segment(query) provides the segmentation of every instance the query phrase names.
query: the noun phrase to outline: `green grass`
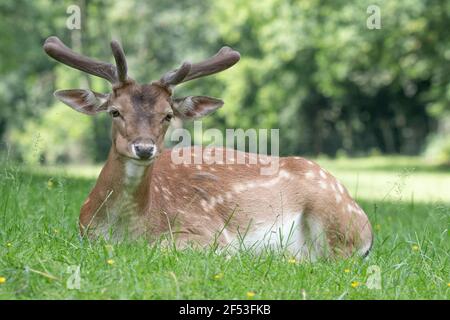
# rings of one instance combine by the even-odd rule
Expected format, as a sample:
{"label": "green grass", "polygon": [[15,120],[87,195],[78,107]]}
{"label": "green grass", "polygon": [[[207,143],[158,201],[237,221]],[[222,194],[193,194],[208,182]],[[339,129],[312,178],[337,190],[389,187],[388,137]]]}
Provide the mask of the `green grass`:
{"label": "green grass", "polygon": [[[141,299],[247,299],[247,292],[255,292],[255,299],[450,299],[450,235],[449,231],[450,213],[450,173],[448,168],[427,164],[416,158],[378,158],[334,161],[317,160],[344,182],[369,215],[375,230],[375,246],[367,260],[353,258],[336,262],[290,263],[290,257],[277,253],[255,254],[248,251],[231,255],[215,253],[211,250],[168,250],[139,241],[130,243],[110,244],[103,242],[90,242],[79,238],[77,224],[79,208],[93,184],[98,168],[89,168],[83,171],[78,168],[23,168],[4,166],[0,175],[0,277],[4,278],[0,286],[0,299],[118,299],[122,298]],[[369,289],[366,285],[368,271],[374,266],[381,271],[381,289]],[[71,274],[67,269],[79,265],[81,273],[80,289],[67,289]]]}

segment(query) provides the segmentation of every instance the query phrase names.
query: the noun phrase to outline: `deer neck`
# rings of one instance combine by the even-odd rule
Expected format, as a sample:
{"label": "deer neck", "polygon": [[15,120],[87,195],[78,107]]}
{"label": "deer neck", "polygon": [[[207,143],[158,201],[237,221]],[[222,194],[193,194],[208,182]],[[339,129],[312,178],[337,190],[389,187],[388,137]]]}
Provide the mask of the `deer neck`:
{"label": "deer neck", "polygon": [[114,228],[114,238],[121,238],[124,234],[139,235],[145,233],[145,226],[142,219],[150,206],[151,202],[149,189],[150,191],[151,176],[153,169],[153,164],[145,166],[123,157],[119,155],[113,146],[110,151],[108,158],[99,176],[96,184],[82,208],[80,216],[80,225],[82,232],[86,231],[93,232],[94,236],[102,235],[109,238],[109,233],[110,227]]}
{"label": "deer neck", "polygon": [[104,168],[104,169],[100,175],[99,180],[103,180],[107,183],[105,185],[117,195],[114,197],[129,198],[136,203],[140,203],[140,198],[146,194],[147,194],[150,189],[151,175],[153,171],[153,163],[145,165],[131,159],[125,158],[119,155],[113,145]]}
{"label": "deer neck", "polygon": [[87,216],[91,215],[96,211],[99,218],[109,212],[119,215],[123,213],[130,214],[142,214],[149,205],[151,176],[153,169],[153,163],[149,165],[142,165],[130,159],[125,158],[119,155],[113,146],[112,146],[105,164],[101,171],[96,184],[85,203]]}

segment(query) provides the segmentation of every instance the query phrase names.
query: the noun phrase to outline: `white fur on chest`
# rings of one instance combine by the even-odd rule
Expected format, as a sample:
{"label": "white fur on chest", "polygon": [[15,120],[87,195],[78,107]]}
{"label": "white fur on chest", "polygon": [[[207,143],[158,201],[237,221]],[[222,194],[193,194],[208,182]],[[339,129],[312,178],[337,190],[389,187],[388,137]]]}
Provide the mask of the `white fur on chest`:
{"label": "white fur on chest", "polygon": [[141,182],[145,172],[146,167],[142,165],[135,164],[132,160],[125,162],[125,187],[126,191],[135,191],[133,190],[128,190],[131,188],[129,187],[134,188]]}
{"label": "white fur on chest", "polygon": [[116,199],[113,204],[109,205],[104,219],[98,225],[97,229],[100,234],[107,239],[115,240],[119,240],[125,237],[129,237],[133,238],[137,235],[142,234],[143,222],[142,224],[141,217],[137,211],[137,204],[133,196],[134,193],[144,177],[146,166],[137,165],[131,161],[125,162],[125,170],[124,185],[120,194],[116,196]]}

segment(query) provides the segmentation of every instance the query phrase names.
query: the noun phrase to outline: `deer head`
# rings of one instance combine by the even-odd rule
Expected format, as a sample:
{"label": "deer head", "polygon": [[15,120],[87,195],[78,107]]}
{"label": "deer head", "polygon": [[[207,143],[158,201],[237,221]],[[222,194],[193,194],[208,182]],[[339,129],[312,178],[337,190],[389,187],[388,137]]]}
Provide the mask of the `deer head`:
{"label": "deer head", "polygon": [[149,164],[161,153],[165,134],[172,118],[176,116],[186,119],[200,118],[213,112],[223,105],[223,100],[204,96],[173,97],[174,86],[193,79],[220,72],[232,66],[240,60],[240,54],[228,47],[224,47],[214,56],[199,63],[184,62],[178,69],[168,72],[159,79],[148,84],[138,84],[127,75],[127,65],[124,52],[119,42],[111,41],[111,48],[115,61],[115,65],[105,62],[97,61],[85,56],[76,53],[66,46],[56,37],[50,37],[45,41],[44,50],[49,56],[62,63],[79,70],[108,80],[112,85],[112,92],[105,94],[86,89],[57,90],[54,95],[64,103],[79,112],[90,115],[94,115],[100,112],[107,112],[111,115],[112,123],[112,143],[115,150],[120,156],[143,165]]}

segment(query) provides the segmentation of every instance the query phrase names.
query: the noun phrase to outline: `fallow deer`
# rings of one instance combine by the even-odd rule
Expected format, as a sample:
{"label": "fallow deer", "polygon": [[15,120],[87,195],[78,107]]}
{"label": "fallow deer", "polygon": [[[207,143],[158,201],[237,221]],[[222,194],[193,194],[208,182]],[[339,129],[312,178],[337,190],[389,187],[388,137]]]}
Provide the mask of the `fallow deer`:
{"label": "fallow deer", "polygon": [[[72,51],[56,37],[48,37],[43,48],[49,56],[71,67],[108,80],[112,85],[112,93],[104,94],[85,89],[59,90],[54,93],[57,98],[77,111],[90,115],[105,112],[110,114],[112,122],[112,144],[108,158],[93,189],[81,209],[79,224],[81,234],[94,238],[103,237],[116,240],[143,237],[153,241],[165,235],[179,248],[187,245],[204,246],[214,243],[222,248],[235,248],[240,245],[249,248],[284,248],[288,253],[301,259],[316,259],[322,257],[346,257],[354,254],[367,255],[372,245],[372,230],[367,216],[352,198],[346,188],[327,171],[314,162],[300,157],[279,157],[279,170],[271,175],[260,175],[259,165],[239,164],[173,164],[170,150],[163,151],[165,134],[173,117],[196,119],[212,113],[224,104],[221,100],[205,96],[173,97],[175,86],[187,81],[223,71],[239,61],[240,54],[228,47],[223,47],[216,55],[199,63],[184,62],[180,67],[163,75],[159,80],[140,85],[127,75],[127,65],[123,49],[117,40],[110,42],[116,65],[98,61]],[[256,155],[237,151],[232,156],[254,157]],[[217,148],[212,152],[225,154],[226,149]],[[187,150],[195,157],[197,146]]]}

